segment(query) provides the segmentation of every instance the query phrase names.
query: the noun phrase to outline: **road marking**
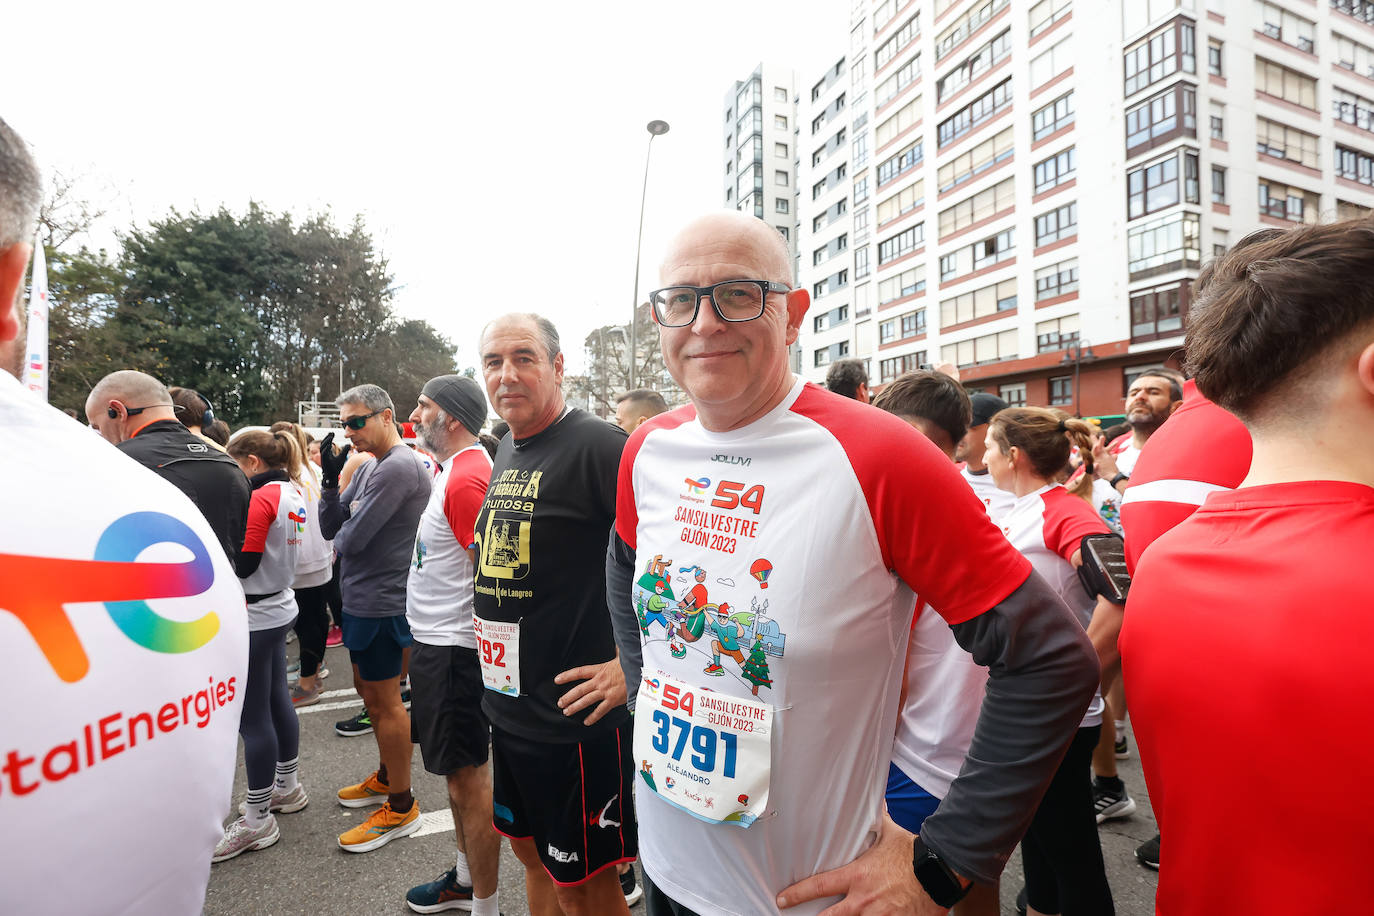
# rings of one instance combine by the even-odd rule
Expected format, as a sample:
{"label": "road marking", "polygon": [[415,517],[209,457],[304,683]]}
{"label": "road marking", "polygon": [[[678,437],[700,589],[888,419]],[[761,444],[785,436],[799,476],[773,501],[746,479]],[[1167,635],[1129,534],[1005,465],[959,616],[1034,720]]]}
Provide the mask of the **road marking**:
{"label": "road marking", "polygon": [[320,703],[306,707],[298,707],[296,710],[298,716],[311,713],[355,707],[363,706],[361,698],[355,698],[355,699],[337,702],[325,703]]}
{"label": "road marking", "polygon": [[421,827],[411,836],[418,837],[441,832],[452,833],[454,827],[451,808],[422,814],[420,815]]}

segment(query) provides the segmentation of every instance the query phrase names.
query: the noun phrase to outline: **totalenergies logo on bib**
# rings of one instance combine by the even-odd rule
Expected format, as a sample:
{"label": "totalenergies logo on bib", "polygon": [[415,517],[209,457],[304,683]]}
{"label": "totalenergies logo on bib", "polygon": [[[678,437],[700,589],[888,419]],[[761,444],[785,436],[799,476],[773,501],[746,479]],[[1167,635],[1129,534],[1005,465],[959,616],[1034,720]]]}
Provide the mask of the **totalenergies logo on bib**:
{"label": "totalenergies logo on bib", "polygon": [[[180,598],[202,594],[214,584],[214,567],[199,536],[179,519],[157,512],[146,511],[126,514],[109,525],[96,544],[94,560],[78,560],[0,553],[0,608],[14,614],[27,629],[57,675],[68,684],[83,679],[91,665],[64,606],[72,603],[101,602],[117,628],[132,642],[158,653],[177,654],[193,651],[207,644],[220,629],[219,617],[212,612],[188,622],[170,620],[154,612],[145,599]],[[150,546],[171,542],[187,549],[193,557],[187,562],[136,562],[140,553]]]}

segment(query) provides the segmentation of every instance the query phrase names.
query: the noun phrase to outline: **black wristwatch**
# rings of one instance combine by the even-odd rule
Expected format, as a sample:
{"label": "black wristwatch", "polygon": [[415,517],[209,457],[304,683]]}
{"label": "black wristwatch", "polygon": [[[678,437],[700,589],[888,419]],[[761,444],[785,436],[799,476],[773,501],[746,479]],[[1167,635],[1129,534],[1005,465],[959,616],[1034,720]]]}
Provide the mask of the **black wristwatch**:
{"label": "black wristwatch", "polygon": [[968,892],[970,886],[965,886],[936,853],[927,848],[918,834],[914,839],[913,858],[913,872],[931,899],[941,907],[950,908],[960,901]]}
{"label": "black wristwatch", "polygon": [[1131,478],[1127,474],[1119,472],[1110,480],[1110,487],[1111,485],[1114,489],[1120,481],[1127,481]]}

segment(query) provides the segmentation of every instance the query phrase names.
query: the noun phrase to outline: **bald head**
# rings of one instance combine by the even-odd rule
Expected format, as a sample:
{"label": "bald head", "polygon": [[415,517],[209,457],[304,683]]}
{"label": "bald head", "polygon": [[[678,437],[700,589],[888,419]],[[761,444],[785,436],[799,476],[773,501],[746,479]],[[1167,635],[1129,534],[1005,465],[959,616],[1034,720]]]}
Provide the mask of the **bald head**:
{"label": "bald head", "polygon": [[175,419],[171,397],[167,387],[151,376],[134,370],[120,370],[105,376],[94,387],[86,402],[85,410],[88,421],[106,439],[116,444],[132,437],[135,431],[149,422],[162,419]]}
{"label": "bald head", "polygon": [[[692,221],[673,238],[660,269],[661,283],[672,266],[688,255],[696,255],[719,265],[738,264],[741,270],[734,278],[766,279],[793,285],[792,259],[786,243],[776,229],[756,217],[734,210],[723,210],[704,215]],[[767,272],[767,276],[757,276],[760,266]]]}

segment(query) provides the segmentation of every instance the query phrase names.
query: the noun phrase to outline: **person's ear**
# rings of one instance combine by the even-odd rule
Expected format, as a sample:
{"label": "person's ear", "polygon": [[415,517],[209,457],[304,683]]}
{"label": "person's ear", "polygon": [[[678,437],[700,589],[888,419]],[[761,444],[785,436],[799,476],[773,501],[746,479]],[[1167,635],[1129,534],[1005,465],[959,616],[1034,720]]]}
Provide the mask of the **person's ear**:
{"label": "person's ear", "polygon": [[802,288],[792,290],[785,294],[787,313],[787,321],[785,341],[787,345],[793,344],[797,339],[802,322],[810,306],[809,290]]}
{"label": "person's ear", "polygon": [[556,380],[561,384],[563,380],[564,368],[564,354],[560,351],[555,357],[553,361],[553,366],[555,374]]}
{"label": "person's ear", "polygon": [[1374,397],[1374,342],[1370,342],[1360,353],[1357,359],[1357,377],[1360,385],[1369,396]]}
{"label": "person's ear", "polygon": [[18,301],[32,247],[26,243],[16,243],[0,251],[0,343],[17,339],[23,324],[20,319],[20,305]]}

